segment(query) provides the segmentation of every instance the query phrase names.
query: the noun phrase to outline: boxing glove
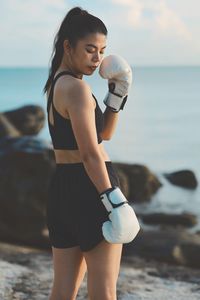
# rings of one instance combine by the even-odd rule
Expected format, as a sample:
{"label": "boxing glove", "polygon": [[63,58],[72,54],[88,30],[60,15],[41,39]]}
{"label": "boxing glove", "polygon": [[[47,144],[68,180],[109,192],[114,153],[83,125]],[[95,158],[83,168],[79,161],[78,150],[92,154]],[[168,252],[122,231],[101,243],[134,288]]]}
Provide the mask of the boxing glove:
{"label": "boxing glove", "polygon": [[118,55],[109,55],[103,59],[100,65],[99,72],[100,76],[104,78],[104,79],[108,79],[108,84],[109,90],[104,100],[103,101],[107,107],[108,107],[114,112],[118,112],[123,109],[126,102],[127,101],[128,93],[129,88],[132,82],[132,72],[131,68],[127,62],[126,63],[125,59]]}
{"label": "boxing glove", "polygon": [[132,241],[136,236],[140,229],[140,226],[134,211],[132,207],[129,205],[127,200],[119,188],[120,187],[112,187],[100,194],[100,198],[106,209],[109,213],[108,217],[109,221],[104,222],[102,226],[102,232],[104,237],[108,242],[113,243],[128,243]]}

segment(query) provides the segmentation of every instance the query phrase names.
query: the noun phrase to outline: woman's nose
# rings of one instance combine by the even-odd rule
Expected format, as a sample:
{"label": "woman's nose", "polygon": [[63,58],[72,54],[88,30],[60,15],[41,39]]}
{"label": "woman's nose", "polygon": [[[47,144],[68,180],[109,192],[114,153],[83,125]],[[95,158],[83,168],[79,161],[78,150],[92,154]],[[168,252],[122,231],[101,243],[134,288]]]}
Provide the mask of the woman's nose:
{"label": "woman's nose", "polygon": [[93,57],[93,59],[95,62],[99,62],[101,60],[101,56],[100,53],[95,53]]}

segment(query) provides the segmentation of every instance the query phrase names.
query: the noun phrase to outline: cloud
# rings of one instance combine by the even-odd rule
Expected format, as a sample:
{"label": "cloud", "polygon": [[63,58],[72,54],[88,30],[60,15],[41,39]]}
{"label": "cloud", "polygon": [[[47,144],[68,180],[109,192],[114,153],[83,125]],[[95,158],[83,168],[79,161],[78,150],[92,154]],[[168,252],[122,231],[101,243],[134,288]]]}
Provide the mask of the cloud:
{"label": "cloud", "polygon": [[173,33],[171,32],[175,31],[174,33],[180,36],[187,38],[189,38],[191,35],[187,27],[177,13],[171,9],[167,7],[166,3],[163,1],[162,0],[158,6],[158,13],[155,19],[155,24],[158,25],[159,30],[163,32],[168,32]]}
{"label": "cloud", "polygon": [[190,39],[191,35],[189,30],[186,25],[176,11],[168,7],[165,0],[124,0],[126,1],[120,0],[110,0],[114,3],[126,7],[127,11],[126,12],[127,17],[124,19],[127,20],[127,25],[129,25],[134,29],[141,29],[153,31],[152,32],[157,35],[170,35],[175,36],[173,35],[179,36],[186,39]]}
{"label": "cloud", "polygon": [[44,56],[44,51],[48,57],[52,50],[53,39],[57,31],[61,21],[68,10],[69,6],[66,0],[41,0],[37,1],[27,0],[1,0],[1,6],[0,15],[1,21],[0,26],[1,64],[21,64],[21,65],[26,64],[31,65],[40,60],[40,56]]}
{"label": "cloud", "polygon": [[199,0],[175,0],[109,0],[111,1],[102,0],[104,5],[102,7],[102,2],[96,1],[91,2],[83,0],[76,1],[68,0],[1,0],[0,7],[0,40],[1,48],[0,65],[36,65],[47,65],[51,54],[53,43],[53,39],[63,18],[70,8],[76,5],[82,6],[102,19],[108,27],[109,46],[106,51],[120,53],[126,57],[131,61],[137,61],[137,64],[161,64],[170,63],[191,64],[199,63],[200,51],[200,43],[199,38],[200,30],[199,11],[200,7]]}
{"label": "cloud", "polygon": [[47,28],[47,24],[52,28],[56,23],[58,19],[58,15],[62,14],[68,10],[68,6],[65,0],[42,0],[38,1],[24,0],[3,0],[1,4],[1,9],[0,14],[1,22],[0,29],[5,37],[8,30],[8,34],[14,32],[16,36],[20,31],[21,35],[24,31],[28,34],[32,34],[37,27],[40,26],[42,32],[43,27]]}
{"label": "cloud", "polygon": [[111,2],[115,2],[116,4],[129,5],[133,5],[131,4],[135,1],[129,0],[115,0]]}
{"label": "cloud", "polygon": [[[3,11],[1,8],[2,15],[6,13],[6,12],[11,13],[12,11],[16,13],[26,14],[30,19],[32,16],[36,16],[40,17],[42,13],[42,15],[44,15],[48,14],[51,10],[56,9],[54,10],[62,9],[66,8],[66,1],[64,0],[42,0],[38,1],[26,0],[2,0],[1,3],[2,8],[3,6]],[[9,16],[8,14],[7,17]]]}

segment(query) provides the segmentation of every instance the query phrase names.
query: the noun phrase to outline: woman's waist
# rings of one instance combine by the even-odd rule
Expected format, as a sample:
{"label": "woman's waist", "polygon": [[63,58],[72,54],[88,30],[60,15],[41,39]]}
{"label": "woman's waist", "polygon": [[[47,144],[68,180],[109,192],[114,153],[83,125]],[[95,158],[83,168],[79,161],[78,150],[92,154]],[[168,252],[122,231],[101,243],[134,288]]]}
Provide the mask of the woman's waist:
{"label": "woman's waist", "polygon": [[[79,150],[62,150],[54,149],[56,164],[71,164],[82,163],[83,165],[83,161]],[[103,149],[102,144],[99,148],[101,156],[104,161],[110,161],[110,159],[104,148]]]}

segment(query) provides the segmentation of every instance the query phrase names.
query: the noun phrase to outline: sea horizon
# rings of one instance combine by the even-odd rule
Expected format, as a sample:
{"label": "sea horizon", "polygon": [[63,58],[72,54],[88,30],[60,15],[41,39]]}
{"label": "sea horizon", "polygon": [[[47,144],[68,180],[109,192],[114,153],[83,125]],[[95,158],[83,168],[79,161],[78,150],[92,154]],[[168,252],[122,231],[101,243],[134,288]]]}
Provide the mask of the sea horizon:
{"label": "sea horizon", "polygon": [[[142,65],[142,64],[137,65],[137,64],[130,63],[131,67],[144,68],[176,68],[180,67],[181,68],[183,67],[196,68],[194,67],[198,68],[200,67],[200,63],[199,65],[195,64],[194,65],[192,64],[171,64],[167,65],[161,64],[146,64]],[[28,65],[24,65],[26,66],[20,65],[0,65],[0,69],[44,69],[48,68],[48,66],[38,65],[40,66],[32,65],[34,66]]]}

